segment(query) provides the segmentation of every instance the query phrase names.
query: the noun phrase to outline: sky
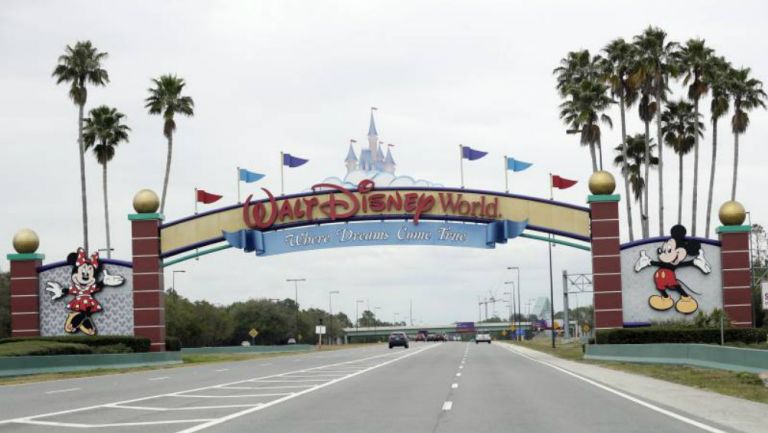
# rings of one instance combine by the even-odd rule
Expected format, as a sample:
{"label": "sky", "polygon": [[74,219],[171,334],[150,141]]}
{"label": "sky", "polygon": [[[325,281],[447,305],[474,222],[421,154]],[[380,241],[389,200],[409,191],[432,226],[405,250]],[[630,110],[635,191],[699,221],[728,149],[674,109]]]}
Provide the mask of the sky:
{"label": "sky", "polygon": [[[510,192],[547,197],[549,172],[580,181],[574,188],[555,192],[558,200],[586,206],[590,156],[558,118],[558,97],[552,71],[567,52],[586,48],[595,53],[616,37],[630,39],[649,25],[661,26],[676,42],[699,36],[736,66],[749,66],[757,79],[768,80],[768,62],[761,41],[768,40],[765,1],[743,1],[737,9],[715,1],[646,3],[606,1],[221,1],[77,1],[4,1],[0,13],[0,147],[0,178],[4,183],[0,239],[9,254],[14,233],[25,226],[37,231],[47,262],[62,260],[81,243],[77,113],[64,85],[57,86],[50,75],[66,45],[87,39],[110,56],[103,62],[111,77],[108,87],[90,88],[86,110],[105,103],[124,113],[131,130],[130,143],[121,144],[109,169],[109,197],[114,258],[130,259],[130,226],[128,220],[134,193],[143,187],[161,191],[166,151],[161,119],[147,114],[144,104],[151,78],[171,72],[187,80],[186,93],[195,100],[195,116],[178,119],[165,220],[172,221],[194,212],[194,187],[224,194],[223,204],[236,203],[236,166],[267,174],[262,183],[243,185],[243,194],[257,191],[257,186],[279,191],[279,151],[311,159],[307,165],[286,172],[286,192],[298,192],[327,177],[345,175],[344,159],[350,138],[365,143],[370,106],[377,106],[377,129],[384,143],[393,143],[398,172],[450,186],[459,185],[458,143],[490,152],[486,158],[464,164],[466,187],[504,191],[503,154],[534,163],[532,169],[510,175]],[[294,297],[293,287],[286,278],[307,278],[299,287],[299,304],[328,309],[330,290],[341,291],[333,297],[333,309],[354,317],[358,299],[385,320],[405,319],[413,302],[413,323],[432,324],[478,320],[478,297],[504,298],[516,274],[506,267],[520,266],[522,302],[549,294],[549,273],[546,243],[521,239],[487,250],[422,247],[366,247],[315,251],[261,258],[232,249],[166,269],[166,287],[171,286],[171,269],[186,271],[175,276],[178,292],[192,299],[224,304],[246,299]],[[756,110],[740,147],[738,200],[745,205],[753,222],[768,224],[768,204],[761,193],[766,181],[768,113]],[[92,249],[105,247],[101,170],[92,155],[87,155],[86,167]],[[720,122],[714,212],[729,196],[733,159],[733,139],[727,119]],[[559,246],[552,251],[556,308],[562,305],[561,272],[591,272],[589,253]],[[667,226],[676,220],[678,170],[670,150],[665,148],[665,198]],[[708,125],[700,159],[699,226],[703,227],[712,138]],[[611,149],[620,143],[618,108],[613,110],[615,129],[604,128],[605,167],[618,176]],[[692,170],[686,170],[683,221],[690,226]],[[656,174],[651,177],[652,234],[657,234]],[[629,133],[643,131],[634,106],[627,114]],[[509,310],[499,302],[490,311],[502,316]],[[579,295],[571,304],[589,304],[589,295]],[[678,82],[673,87],[675,100],[684,95]],[[0,269],[9,269],[3,254]]]}

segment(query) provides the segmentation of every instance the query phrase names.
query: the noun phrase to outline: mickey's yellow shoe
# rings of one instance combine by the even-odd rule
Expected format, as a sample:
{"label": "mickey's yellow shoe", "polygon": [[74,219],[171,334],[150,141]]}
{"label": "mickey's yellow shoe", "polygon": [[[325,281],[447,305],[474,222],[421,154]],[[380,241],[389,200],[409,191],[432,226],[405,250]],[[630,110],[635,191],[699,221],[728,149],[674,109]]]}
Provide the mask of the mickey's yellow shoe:
{"label": "mickey's yellow shoe", "polygon": [[675,306],[677,311],[684,314],[690,314],[698,310],[698,304],[696,300],[689,296],[681,296],[681,298],[676,302]]}
{"label": "mickey's yellow shoe", "polygon": [[658,311],[664,311],[668,310],[673,307],[674,301],[669,297],[665,297],[658,295],[654,295],[649,298],[649,305],[654,309]]}

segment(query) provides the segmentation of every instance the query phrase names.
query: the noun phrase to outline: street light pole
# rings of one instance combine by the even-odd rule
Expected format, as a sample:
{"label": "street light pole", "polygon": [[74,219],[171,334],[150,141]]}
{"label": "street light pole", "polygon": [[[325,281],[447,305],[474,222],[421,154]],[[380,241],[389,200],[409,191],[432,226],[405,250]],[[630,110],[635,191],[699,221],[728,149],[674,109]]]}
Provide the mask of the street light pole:
{"label": "street light pole", "polygon": [[298,294],[298,282],[305,282],[306,280],[307,279],[303,278],[298,279],[286,279],[286,282],[294,282],[295,294],[296,314],[295,333],[294,337],[298,344],[299,336],[298,338],[299,330],[299,315],[300,309],[299,311]]}
{"label": "street light pole", "polygon": [[[517,313],[517,328],[519,329],[521,326],[521,321],[520,317],[522,314],[521,292],[520,279],[520,268],[516,266],[512,267],[507,267],[508,270],[515,270],[517,274],[517,281],[515,285],[517,292],[517,301],[516,305],[518,310]],[[523,339],[522,335],[517,334],[517,338],[520,342]]]}
{"label": "street light pole", "polygon": [[382,308],[380,307],[374,307],[373,318],[374,330],[374,334],[376,334],[377,328],[377,323],[376,325],[377,319],[375,314],[375,310],[379,310]]}
{"label": "street light pole", "polygon": [[172,273],[172,290],[176,291],[175,279],[175,275],[178,273],[184,273],[187,271],[183,270],[173,270]]}
{"label": "street light pole", "polygon": [[364,302],[366,301],[364,300],[356,300],[356,323],[355,321],[356,336],[359,340],[359,305]]}
{"label": "street light pole", "polygon": [[333,323],[332,297],[332,295],[341,293],[337,290],[331,290],[333,291],[329,291],[329,311],[330,315],[329,320],[329,326],[327,335],[327,339],[329,346],[331,343],[331,335]]}

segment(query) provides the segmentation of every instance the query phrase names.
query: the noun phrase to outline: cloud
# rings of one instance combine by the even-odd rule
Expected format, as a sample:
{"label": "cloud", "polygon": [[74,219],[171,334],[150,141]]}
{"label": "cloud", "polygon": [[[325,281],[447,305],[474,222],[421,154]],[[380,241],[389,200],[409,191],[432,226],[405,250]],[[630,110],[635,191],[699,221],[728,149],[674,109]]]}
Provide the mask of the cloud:
{"label": "cloud", "polygon": [[[356,170],[347,174],[343,179],[335,176],[325,178],[321,183],[327,183],[342,186],[346,188],[356,188],[360,181],[367,179],[373,180],[377,187],[443,187],[443,184],[433,182],[423,179],[417,179],[413,177],[405,175],[400,175],[396,176],[390,173],[375,171]],[[304,191],[311,191],[309,189]]]}

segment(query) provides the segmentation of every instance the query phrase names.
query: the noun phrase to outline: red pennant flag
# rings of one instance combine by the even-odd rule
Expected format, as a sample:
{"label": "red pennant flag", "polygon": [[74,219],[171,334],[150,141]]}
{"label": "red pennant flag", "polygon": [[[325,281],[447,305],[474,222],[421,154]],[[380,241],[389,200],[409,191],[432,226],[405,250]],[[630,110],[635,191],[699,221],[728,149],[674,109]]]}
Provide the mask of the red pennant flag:
{"label": "red pennant flag", "polygon": [[201,189],[197,189],[197,201],[206,204],[214,203],[223,197],[220,195],[209,193]]}
{"label": "red pennant flag", "polygon": [[577,183],[577,181],[564,178],[557,175],[552,175],[552,187],[560,189],[566,189],[571,187]]}

